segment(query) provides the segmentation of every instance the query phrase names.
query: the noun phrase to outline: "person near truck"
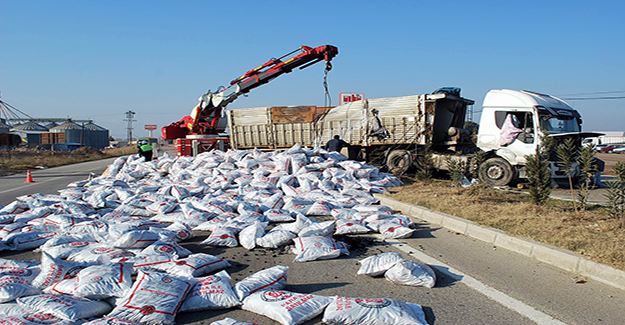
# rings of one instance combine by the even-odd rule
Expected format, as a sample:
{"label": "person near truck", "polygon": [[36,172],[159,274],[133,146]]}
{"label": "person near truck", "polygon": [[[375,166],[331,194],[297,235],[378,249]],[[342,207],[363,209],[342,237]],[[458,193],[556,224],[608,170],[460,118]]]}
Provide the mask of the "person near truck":
{"label": "person near truck", "polygon": [[332,151],[340,152],[343,147],[348,147],[351,145],[350,144],[341,139],[339,135],[335,135],[333,139],[329,140],[326,145],[325,148],[328,152],[334,152]]}
{"label": "person near truck", "polygon": [[149,140],[140,140],[137,145],[139,156],[145,158],[145,161],[150,161],[152,160],[153,150],[153,146],[147,141]]}

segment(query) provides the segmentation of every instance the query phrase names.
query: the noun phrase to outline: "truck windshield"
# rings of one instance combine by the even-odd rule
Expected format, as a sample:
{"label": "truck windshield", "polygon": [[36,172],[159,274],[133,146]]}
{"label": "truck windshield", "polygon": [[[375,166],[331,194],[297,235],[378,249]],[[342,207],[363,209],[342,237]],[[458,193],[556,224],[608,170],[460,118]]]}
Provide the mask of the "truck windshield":
{"label": "truck windshield", "polygon": [[576,118],[567,116],[542,115],[540,116],[541,124],[541,128],[545,129],[550,133],[559,133],[580,132],[579,125]]}

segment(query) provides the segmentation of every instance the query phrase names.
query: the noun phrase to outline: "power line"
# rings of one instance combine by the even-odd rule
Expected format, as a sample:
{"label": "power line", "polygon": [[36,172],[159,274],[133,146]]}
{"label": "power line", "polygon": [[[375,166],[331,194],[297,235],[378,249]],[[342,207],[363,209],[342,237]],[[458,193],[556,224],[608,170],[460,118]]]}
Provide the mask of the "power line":
{"label": "power line", "polygon": [[612,97],[590,97],[572,98],[561,98],[564,100],[595,100],[614,99],[625,99],[625,96],[614,96]]}
{"label": "power line", "polygon": [[556,96],[569,96],[588,95],[606,94],[621,93],[625,93],[625,90],[621,90],[617,91],[602,91],[596,92],[582,93],[578,93],[562,94]]}

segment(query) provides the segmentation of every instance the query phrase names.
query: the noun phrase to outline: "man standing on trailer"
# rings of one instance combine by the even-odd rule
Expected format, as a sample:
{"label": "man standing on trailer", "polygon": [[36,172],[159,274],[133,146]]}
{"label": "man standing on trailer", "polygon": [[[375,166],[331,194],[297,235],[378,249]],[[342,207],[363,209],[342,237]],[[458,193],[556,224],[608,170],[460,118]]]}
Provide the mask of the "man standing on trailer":
{"label": "man standing on trailer", "polygon": [[344,147],[348,147],[351,145],[350,144],[341,139],[339,135],[335,135],[333,139],[329,140],[326,145],[325,148],[328,152],[332,152],[335,151],[340,153],[341,149]]}

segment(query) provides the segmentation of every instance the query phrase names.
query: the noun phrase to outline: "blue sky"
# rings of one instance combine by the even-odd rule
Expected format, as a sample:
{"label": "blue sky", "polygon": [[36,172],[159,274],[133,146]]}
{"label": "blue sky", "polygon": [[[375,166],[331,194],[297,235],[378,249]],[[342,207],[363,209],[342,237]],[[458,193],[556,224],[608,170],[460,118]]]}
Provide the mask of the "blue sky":
{"label": "blue sky", "polygon": [[[461,87],[463,97],[475,99],[478,112],[483,98],[489,89],[526,89],[568,98],[587,97],[625,96],[625,44],[623,40],[625,3],[616,1],[218,1],[0,1],[0,88],[3,100],[34,117],[59,117],[88,118],[109,129],[114,137],[126,138],[124,111],[136,111],[135,136],[145,136],[144,124],[166,125],[188,114],[197,103],[197,98],[210,89],[214,90],[273,57],[278,57],[305,44],[313,47],[330,43],[340,48],[328,78],[333,104],[338,103],[338,92],[359,92],[370,98],[400,96],[427,93],[444,86]],[[233,102],[228,108],[293,105],[324,105],[323,63],[279,77]],[[574,100],[568,102],[584,116],[584,130],[625,131],[625,99],[612,100]]]}

